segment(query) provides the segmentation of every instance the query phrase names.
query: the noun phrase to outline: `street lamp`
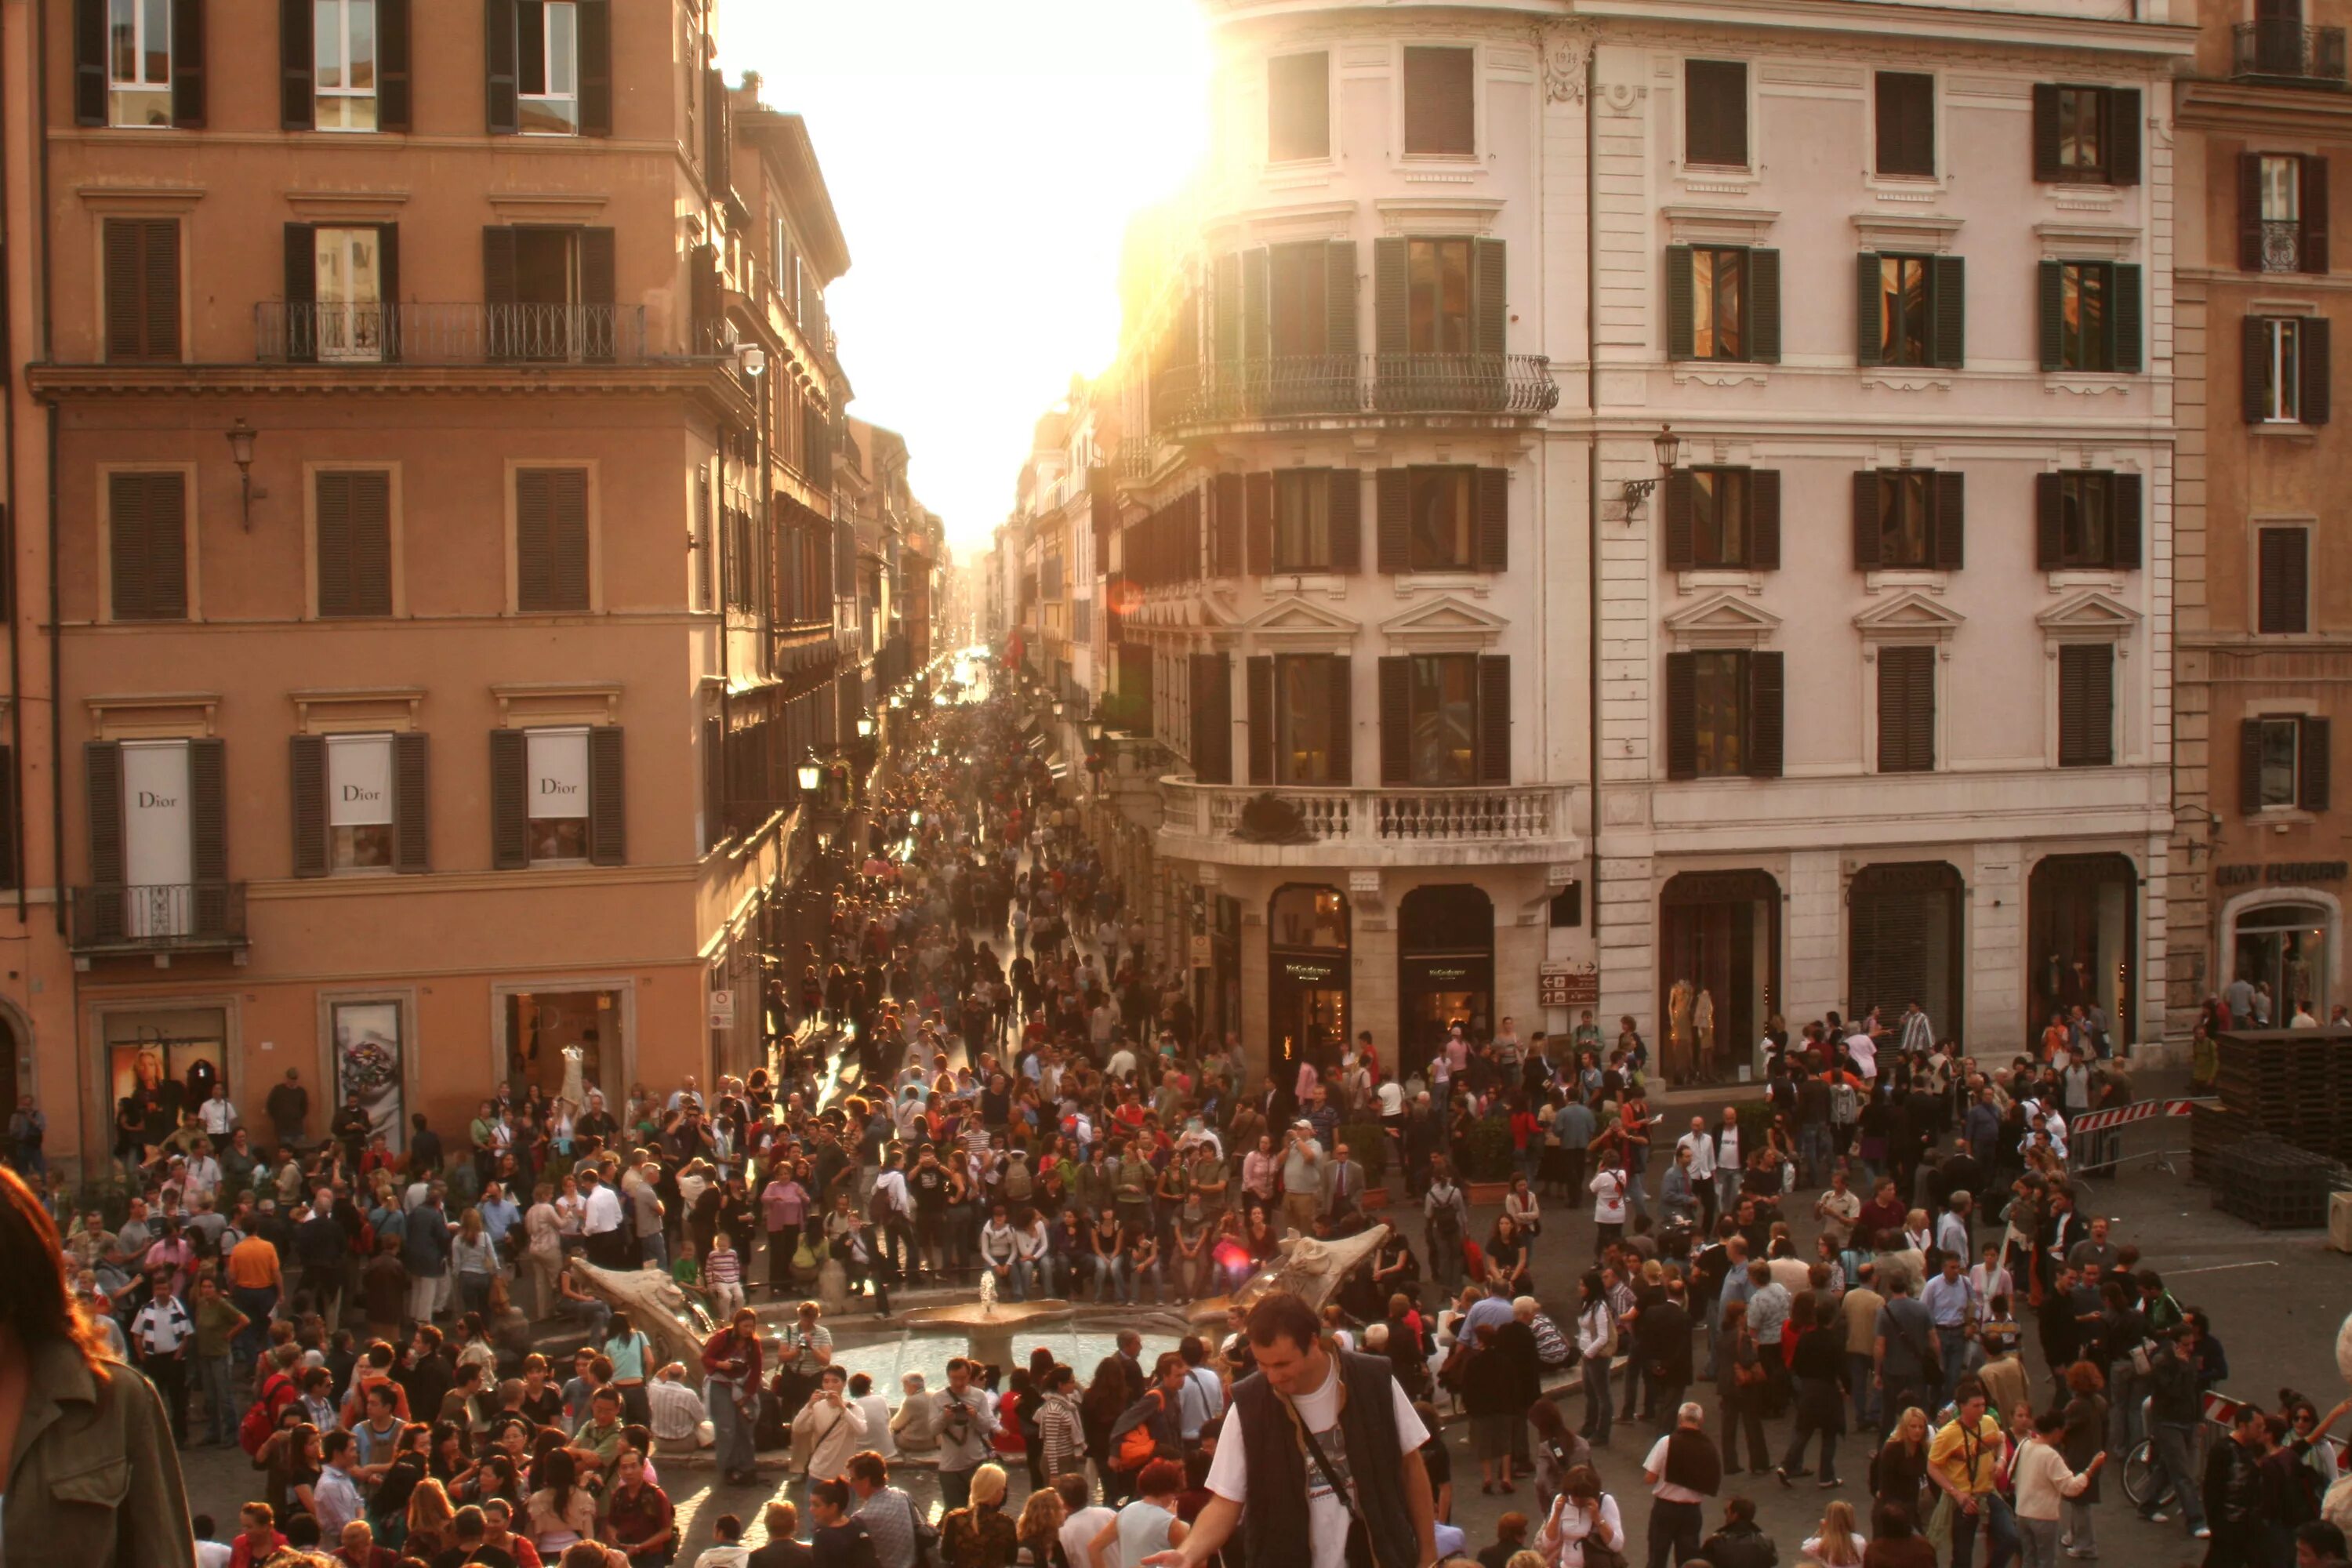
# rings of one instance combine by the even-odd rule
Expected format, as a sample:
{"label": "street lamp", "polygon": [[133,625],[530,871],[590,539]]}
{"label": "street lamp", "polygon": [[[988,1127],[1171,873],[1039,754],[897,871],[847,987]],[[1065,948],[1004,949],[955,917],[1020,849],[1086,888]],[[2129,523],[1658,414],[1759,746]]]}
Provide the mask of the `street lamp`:
{"label": "street lamp", "polygon": [[1063,700],[1057,698],[1052,702],[1052,710],[1055,717],[1058,720],[1064,716],[1065,707]]}
{"label": "street lamp", "polygon": [[1675,468],[1680,449],[1680,437],[1674,435],[1670,425],[1663,425],[1653,441],[1654,452],[1660,472],[1657,478],[1624,481],[1623,495],[1627,522],[1631,523],[1635,510],[1652,494],[1662,479]]}
{"label": "street lamp", "polygon": [[1090,719],[1086,722],[1085,731],[1087,741],[1091,743],[1099,742],[1103,737],[1104,726],[1100,719]]}
{"label": "street lamp", "polygon": [[258,433],[240,414],[225,435],[231,447],[233,459],[240,472],[243,530],[249,532],[251,528],[251,504],[257,499],[268,499],[267,490],[254,487],[251,473],[255,444]]}
{"label": "street lamp", "polygon": [[814,794],[818,787],[822,770],[814,755],[812,752],[796,769],[797,781],[802,794]]}
{"label": "street lamp", "polygon": [[858,736],[862,740],[870,739],[874,730],[874,719],[869,715],[862,715],[856,721]]}

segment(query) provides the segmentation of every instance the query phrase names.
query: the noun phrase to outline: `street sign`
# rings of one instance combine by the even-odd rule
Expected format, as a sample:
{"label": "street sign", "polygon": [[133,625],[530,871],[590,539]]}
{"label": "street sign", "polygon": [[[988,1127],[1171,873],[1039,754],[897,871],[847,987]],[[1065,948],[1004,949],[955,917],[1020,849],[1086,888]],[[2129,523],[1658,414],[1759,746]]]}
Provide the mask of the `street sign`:
{"label": "street sign", "polygon": [[1207,968],[1212,966],[1211,938],[1205,934],[1193,934],[1190,940],[1191,965],[1196,968]]}
{"label": "street sign", "polygon": [[1599,980],[1597,968],[1584,969],[1566,963],[1542,965],[1538,972],[1540,1005],[1547,1007],[1569,1008],[1596,1005],[1599,1000]]}
{"label": "street sign", "polygon": [[731,1029],[735,1024],[734,996],[731,990],[712,990],[709,996],[709,1027],[715,1030]]}

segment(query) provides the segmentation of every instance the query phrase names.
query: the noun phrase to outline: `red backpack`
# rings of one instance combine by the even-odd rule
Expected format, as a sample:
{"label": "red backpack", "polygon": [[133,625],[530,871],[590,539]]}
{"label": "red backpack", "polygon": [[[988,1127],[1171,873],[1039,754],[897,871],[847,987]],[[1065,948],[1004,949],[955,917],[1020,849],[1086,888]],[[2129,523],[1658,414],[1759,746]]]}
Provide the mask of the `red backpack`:
{"label": "red backpack", "polygon": [[260,1395],[247,1410],[240,1423],[238,1432],[239,1445],[249,1458],[255,1458],[276,1427],[278,1413],[300,1396],[291,1378],[283,1373],[273,1373],[264,1384]]}

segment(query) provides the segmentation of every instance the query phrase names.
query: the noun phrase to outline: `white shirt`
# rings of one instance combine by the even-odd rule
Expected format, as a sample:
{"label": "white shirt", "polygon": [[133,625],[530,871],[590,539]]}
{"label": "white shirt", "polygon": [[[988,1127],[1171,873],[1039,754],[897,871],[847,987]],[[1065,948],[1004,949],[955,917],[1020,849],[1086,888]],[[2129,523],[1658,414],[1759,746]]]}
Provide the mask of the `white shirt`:
{"label": "white shirt", "polygon": [[1712,1139],[1703,1131],[1685,1133],[1677,1142],[1677,1149],[1689,1151],[1691,1155],[1688,1175],[1694,1182],[1710,1179],[1716,1172],[1715,1156]]}
{"label": "white shirt", "polygon": [[595,1236],[619,1229],[623,1222],[623,1212],[619,1195],[610,1184],[600,1183],[585,1199],[583,1229],[584,1235]]}
{"label": "white shirt", "polygon": [[1384,1117],[1395,1117],[1402,1114],[1403,1092],[1402,1086],[1391,1079],[1381,1084],[1377,1090],[1381,1114]]}
{"label": "white shirt", "polygon": [[1596,1195],[1594,1216],[1596,1224],[1623,1225],[1626,1218],[1623,1184],[1615,1169],[1604,1168],[1591,1179],[1588,1188]]}
{"label": "white shirt", "polygon": [[1664,1501],[1697,1504],[1706,1501],[1706,1494],[1664,1479],[1671,1434],[1659,1437],[1642,1464],[1645,1479],[1650,1479],[1654,1496]]}
{"label": "white shirt", "polygon": [[206,1099],[199,1104],[198,1119],[207,1134],[217,1140],[225,1139],[231,1133],[238,1120],[236,1108],[226,1097]]}
{"label": "white shirt", "polygon": [[[1092,1560],[1089,1554],[1092,1543],[1117,1517],[1116,1510],[1102,1506],[1090,1506],[1069,1516],[1059,1532],[1059,1541],[1070,1563],[1076,1565],[1090,1564]],[[1105,1552],[1105,1561],[1109,1568],[1121,1568],[1121,1557],[1116,1537]]]}
{"label": "white shirt", "polygon": [[132,1341],[149,1353],[169,1355],[195,1334],[195,1326],[191,1316],[175,1298],[167,1297],[159,1300],[152,1300],[141,1308],[133,1321],[131,1334]]}
{"label": "white shirt", "polygon": [[[1348,1505],[1331,1491],[1317,1465],[1306,1463],[1312,1568],[1346,1568],[1346,1542],[1349,1521]],[[1359,1484],[1351,1471],[1339,1417],[1339,1368],[1335,1357],[1323,1384],[1313,1394],[1297,1397],[1292,1403],[1334,1470],[1351,1486]],[[1248,1502],[1250,1472],[1243,1423],[1229,1421],[1223,1429],[1207,1481],[1210,1491],[1239,1505]],[[1392,1415],[1401,1453],[1410,1454],[1421,1447],[1430,1436],[1402,1390],[1391,1377]]]}
{"label": "white shirt", "polygon": [[903,1173],[896,1170],[886,1170],[876,1178],[873,1187],[874,1194],[886,1196],[893,1213],[902,1215],[912,1216],[913,1207]]}
{"label": "white shirt", "polygon": [[1874,1079],[1876,1076],[1874,1042],[1867,1034],[1856,1033],[1848,1037],[1845,1042],[1846,1050],[1853,1059],[1859,1075],[1866,1079]]}

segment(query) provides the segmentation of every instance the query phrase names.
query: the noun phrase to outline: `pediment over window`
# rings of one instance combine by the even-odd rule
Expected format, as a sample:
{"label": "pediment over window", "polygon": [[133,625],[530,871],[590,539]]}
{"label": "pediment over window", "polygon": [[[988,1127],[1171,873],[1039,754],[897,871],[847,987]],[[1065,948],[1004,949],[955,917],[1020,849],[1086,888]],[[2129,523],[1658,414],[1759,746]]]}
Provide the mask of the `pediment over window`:
{"label": "pediment over window", "polygon": [[2081,593],[2041,614],[2037,619],[2047,636],[2072,640],[2120,639],[2130,635],[2142,618],[2136,611],[2107,594],[2094,590]]}
{"label": "pediment over window", "polygon": [[1853,620],[1864,643],[1948,641],[1967,618],[1936,602],[1929,595],[1908,591],[1855,616]]}
{"label": "pediment over window", "polygon": [[1680,648],[1736,647],[1759,647],[1769,642],[1781,623],[1781,618],[1748,602],[1740,595],[1723,592],[1665,617],[1664,626],[1673,643]]}
{"label": "pediment over window", "polygon": [[1263,609],[1235,628],[1259,647],[1341,652],[1348,650],[1361,628],[1360,622],[1339,612],[1300,597],[1282,596],[1270,600]]}
{"label": "pediment over window", "polygon": [[1392,646],[1423,652],[1468,651],[1496,646],[1507,627],[1508,621],[1462,599],[1450,595],[1443,595],[1382,622],[1380,629]]}

